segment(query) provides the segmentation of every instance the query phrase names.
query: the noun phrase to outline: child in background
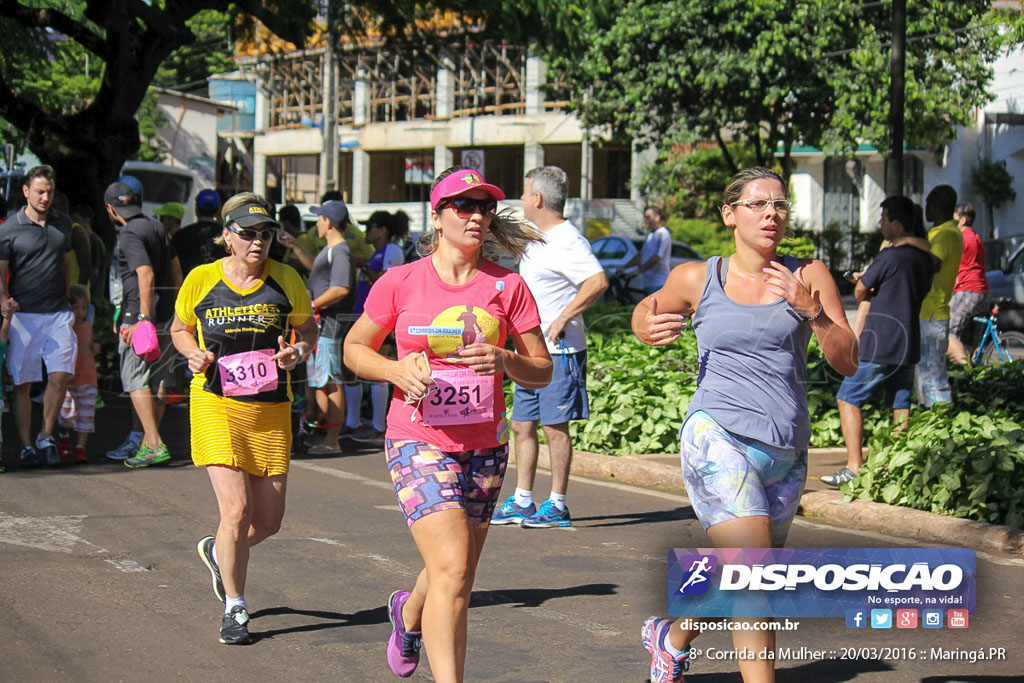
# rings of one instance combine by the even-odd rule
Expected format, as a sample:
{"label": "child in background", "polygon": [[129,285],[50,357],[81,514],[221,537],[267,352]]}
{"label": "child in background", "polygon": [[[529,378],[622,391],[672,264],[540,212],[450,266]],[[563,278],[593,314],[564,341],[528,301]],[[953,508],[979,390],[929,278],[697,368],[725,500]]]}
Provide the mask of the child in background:
{"label": "child in background", "polygon": [[60,424],[62,431],[59,451],[62,458],[70,457],[69,437],[64,433],[72,427],[77,435],[75,458],[77,463],[88,463],[85,447],[88,435],[94,431],[94,419],[97,394],[97,371],[94,354],[99,352],[99,344],[93,342],[93,327],[87,320],[90,301],[89,289],[82,285],[71,286],[70,304],[75,317],[73,328],[78,342],[77,358],[74,375],[70,381],[60,415]]}
{"label": "child in background", "polygon": [[[2,315],[2,324],[0,324],[0,369],[5,365],[8,348],[9,334],[12,314],[5,313],[0,308],[0,315]],[[2,379],[0,381],[0,414],[1,416],[4,408],[3,387]],[[0,461],[0,474],[6,471]],[[2,446],[2,434],[0,434],[0,446]]]}

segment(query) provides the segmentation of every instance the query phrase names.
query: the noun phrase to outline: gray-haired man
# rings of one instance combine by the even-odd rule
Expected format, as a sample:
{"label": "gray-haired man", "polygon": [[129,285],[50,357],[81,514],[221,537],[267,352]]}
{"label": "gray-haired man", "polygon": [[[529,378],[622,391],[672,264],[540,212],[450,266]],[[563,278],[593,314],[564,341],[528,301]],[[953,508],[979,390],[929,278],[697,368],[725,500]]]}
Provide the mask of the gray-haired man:
{"label": "gray-haired man", "polygon": [[[546,242],[531,243],[521,260],[520,273],[536,299],[548,348],[554,362],[552,382],[544,389],[530,390],[516,385],[511,425],[515,435],[515,452],[517,467],[517,489],[493,515],[491,524],[521,524],[526,527],[557,527],[572,526],[565,502],[572,452],[568,421],[588,418],[589,409],[586,391],[586,342],[582,313],[597,301],[608,286],[608,281],[588,242],[563,214],[569,184],[565,172],[558,167],[547,166],[527,172],[522,200],[525,217],[536,225]],[[550,498],[538,507],[533,503],[532,492],[538,457],[537,424],[543,427],[549,445],[552,479]]]}

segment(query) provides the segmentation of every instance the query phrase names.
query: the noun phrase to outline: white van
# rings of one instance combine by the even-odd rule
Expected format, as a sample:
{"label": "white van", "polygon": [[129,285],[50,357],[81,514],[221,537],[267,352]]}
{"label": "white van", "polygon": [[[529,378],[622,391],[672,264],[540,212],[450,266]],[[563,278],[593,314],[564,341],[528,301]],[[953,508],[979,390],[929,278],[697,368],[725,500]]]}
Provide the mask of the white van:
{"label": "white van", "polygon": [[199,187],[200,181],[196,173],[188,169],[152,162],[126,161],[121,170],[121,175],[130,175],[138,179],[143,184],[143,209],[146,214],[152,216],[154,211],[167,202],[179,202],[185,207],[185,213],[180,224],[187,225],[196,222],[195,207],[195,197],[203,187]]}

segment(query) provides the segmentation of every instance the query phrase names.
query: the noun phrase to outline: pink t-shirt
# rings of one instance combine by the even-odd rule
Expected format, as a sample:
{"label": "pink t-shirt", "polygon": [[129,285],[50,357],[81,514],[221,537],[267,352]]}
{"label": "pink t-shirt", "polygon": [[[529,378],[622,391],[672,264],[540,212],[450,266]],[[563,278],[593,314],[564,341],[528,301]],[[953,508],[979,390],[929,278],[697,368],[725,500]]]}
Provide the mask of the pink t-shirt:
{"label": "pink t-shirt", "polygon": [[[479,341],[503,348],[509,335],[523,333],[541,324],[534,298],[519,275],[484,259],[480,271],[468,284],[457,286],[445,284],[434,269],[431,258],[426,258],[387,270],[370,291],[363,311],[378,326],[395,332],[399,359],[413,353],[426,352],[432,373],[463,369],[455,360],[461,347]],[[406,405],[404,393],[396,387],[387,420],[387,438],[393,440],[411,440],[429,443],[449,452],[491,448],[508,441],[508,423],[502,387],[503,374],[493,376],[493,420],[433,427],[422,423],[426,400],[420,406]]]}

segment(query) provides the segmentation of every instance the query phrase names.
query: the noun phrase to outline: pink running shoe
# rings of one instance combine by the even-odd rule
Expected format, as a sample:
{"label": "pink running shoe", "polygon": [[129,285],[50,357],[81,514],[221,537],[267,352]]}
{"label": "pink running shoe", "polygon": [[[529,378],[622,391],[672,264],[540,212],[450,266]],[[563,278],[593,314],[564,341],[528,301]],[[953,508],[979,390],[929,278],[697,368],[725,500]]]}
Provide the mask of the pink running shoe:
{"label": "pink running shoe", "polygon": [[673,620],[654,617],[650,617],[644,621],[641,633],[643,645],[652,655],[650,674],[650,683],[683,683],[683,672],[689,669],[689,649],[675,658],[665,650],[665,644]]}
{"label": "pink running shoe", "polygon": [[410,596],[408,591],[394,591],[388,599],[388,613],[393,629],[387,647],[387,662],[393,673],[401,677],[408,677],[413,674],[419,664],[421,643],[421,632],[406,632],[402,617],[402,608]]}

